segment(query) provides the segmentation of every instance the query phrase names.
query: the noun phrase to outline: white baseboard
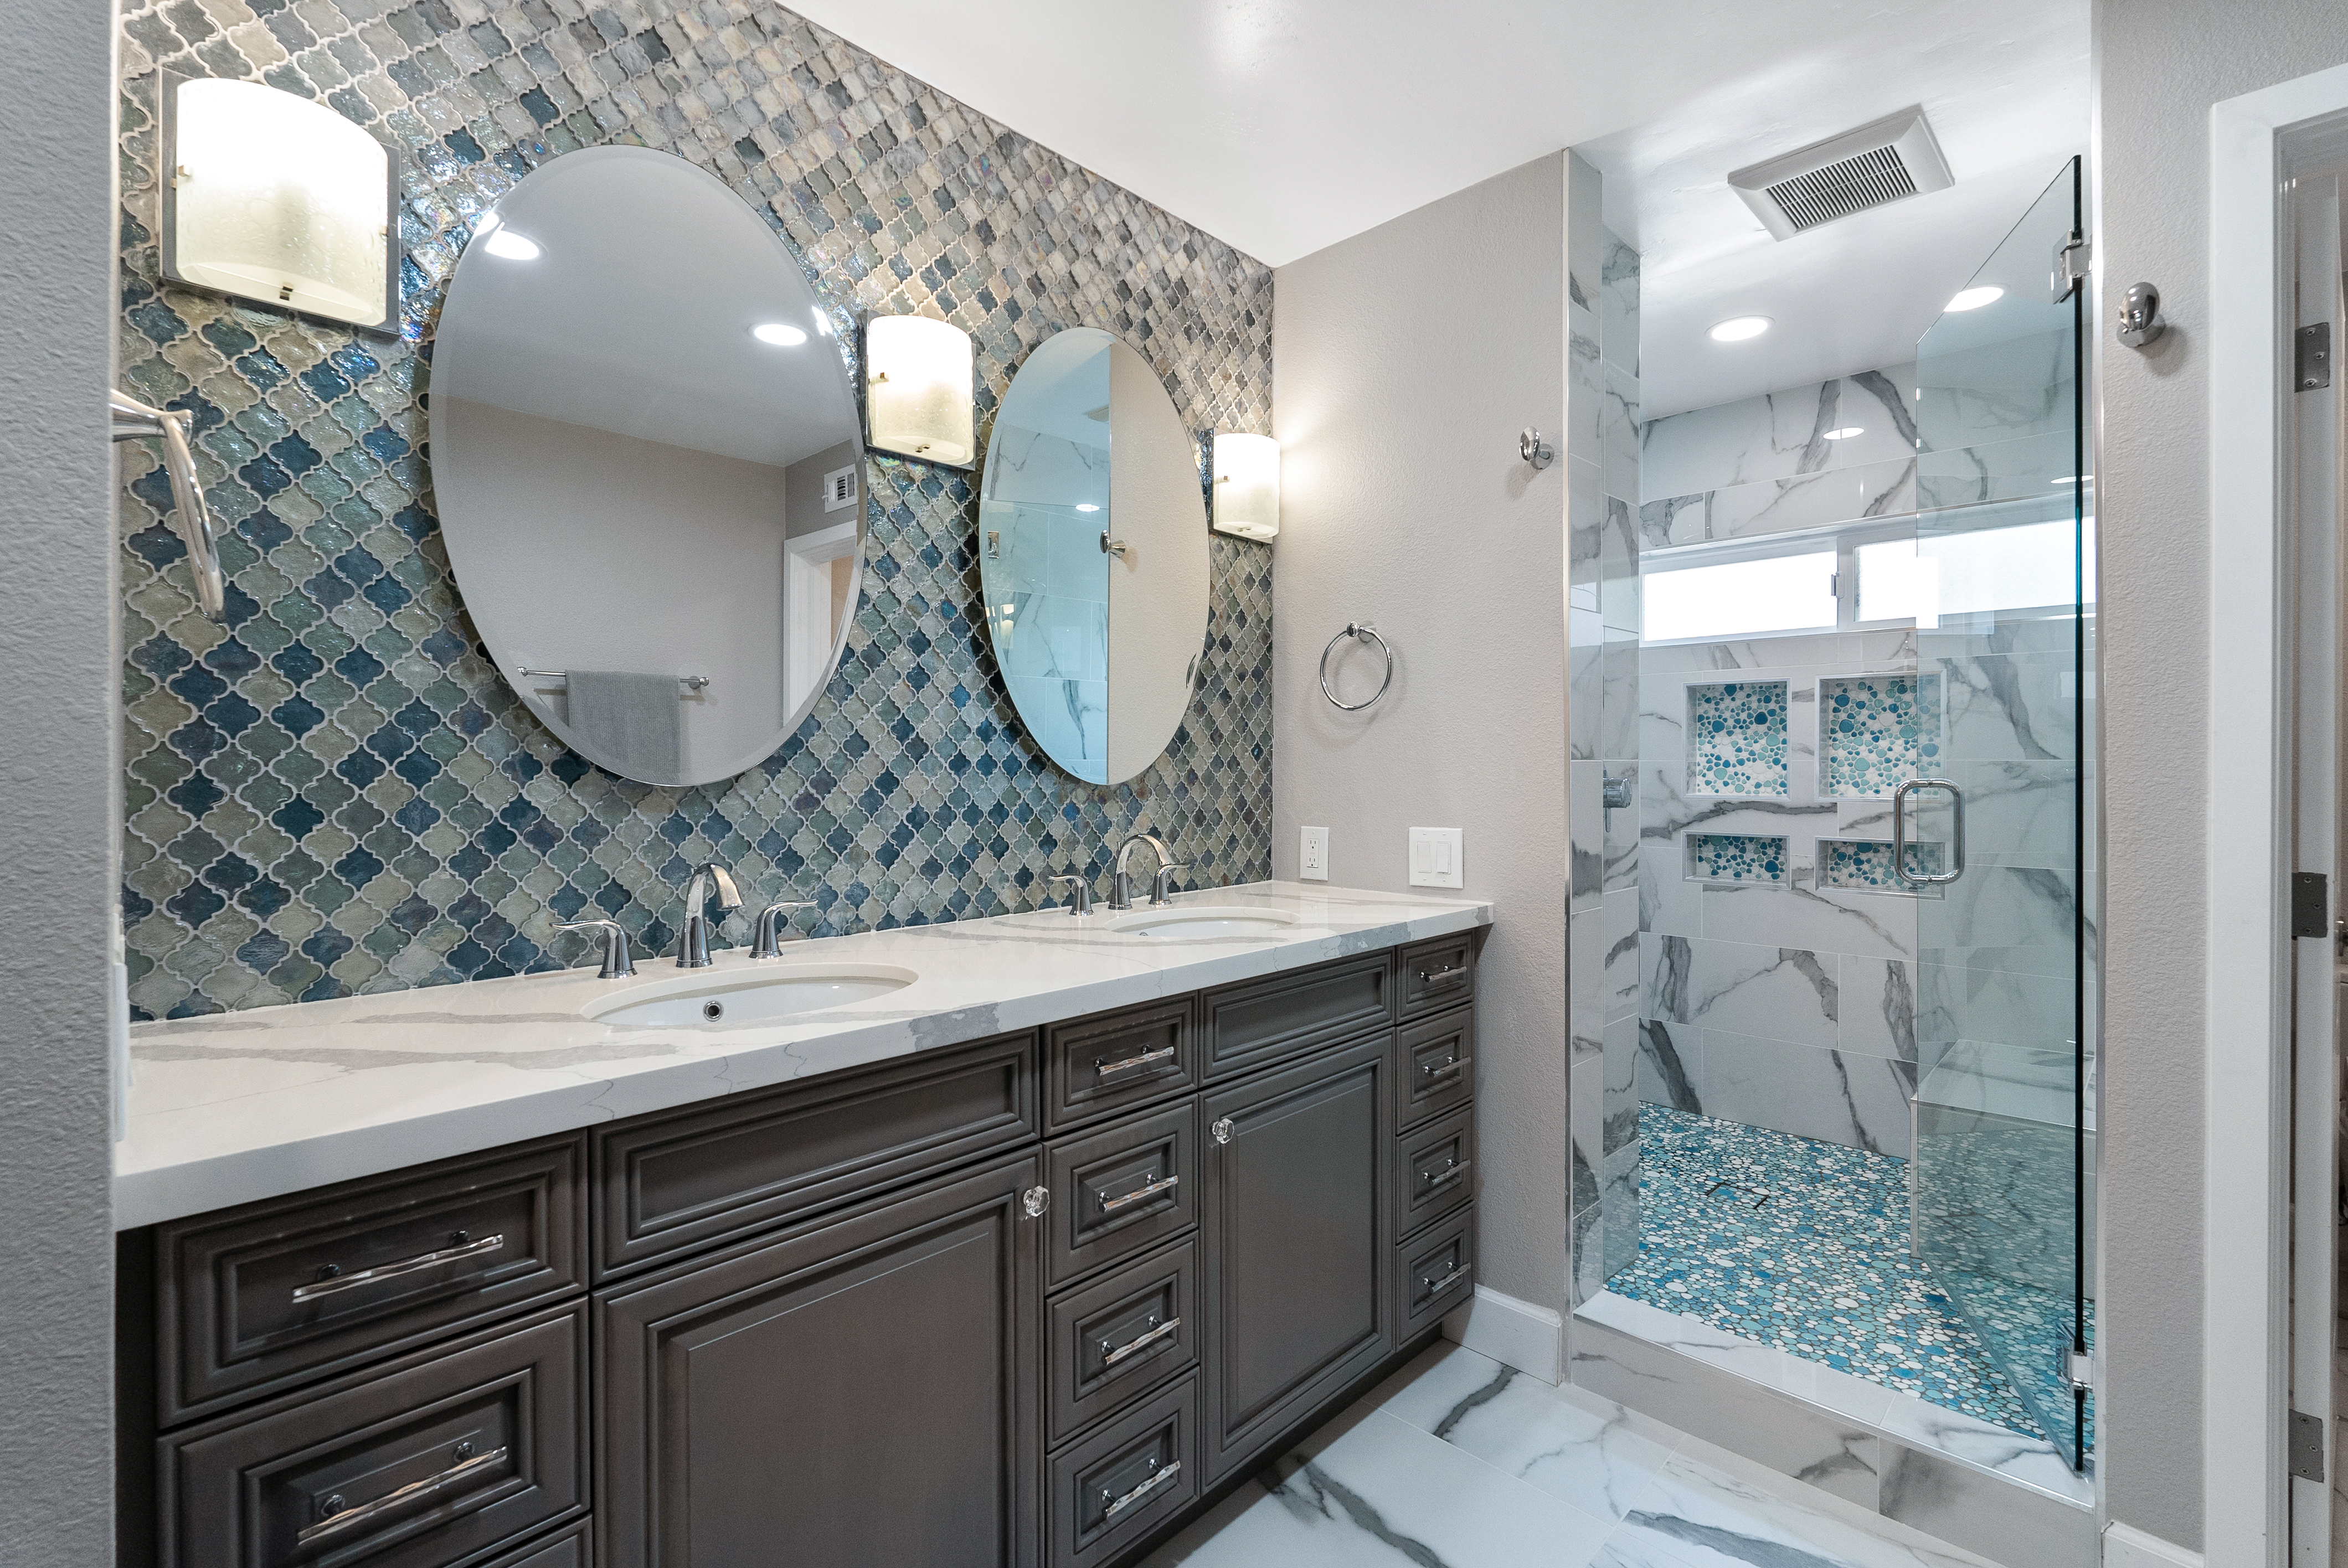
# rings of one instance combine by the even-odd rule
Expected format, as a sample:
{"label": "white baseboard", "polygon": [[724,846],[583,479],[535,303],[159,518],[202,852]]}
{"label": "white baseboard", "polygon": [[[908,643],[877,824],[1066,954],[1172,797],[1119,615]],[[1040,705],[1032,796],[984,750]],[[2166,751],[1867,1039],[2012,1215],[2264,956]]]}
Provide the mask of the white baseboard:
{"label": "white baseboard", "polygon": [[2203,1568],[2203,1555],[2120,1522],[2107,1523],[2103,1535],[2102,1563],[2105,1568]]}
{"label": "white baseboard", "polygon": [[1457,1343],[1554,1386],[1560,1382],[1562,1366],[1562,1321],[1559,1313],[1478,1285],[1470,1303],[1449,1313],[1443,1321],[1443,1336]]}

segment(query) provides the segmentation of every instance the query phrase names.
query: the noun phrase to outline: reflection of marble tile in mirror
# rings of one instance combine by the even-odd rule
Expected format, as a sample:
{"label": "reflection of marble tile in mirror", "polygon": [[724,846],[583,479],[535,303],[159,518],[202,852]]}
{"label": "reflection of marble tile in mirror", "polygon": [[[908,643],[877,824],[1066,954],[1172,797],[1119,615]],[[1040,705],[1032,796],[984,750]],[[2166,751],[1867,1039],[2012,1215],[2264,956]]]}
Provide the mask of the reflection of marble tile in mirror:
{"label": "reflection of marble tile in mirror", "polygon": [[1107,331],[1082,327],[1054,334],[1023,362],[994,422],[981,487],[979,565],[989,634],[1006,688],[1033,738],[1061,768],[1089,784],[1116,784],[1140,773],[1162,752],[1189,706],[1206,624],[1208,565],[1196,446],[1147,361]]}

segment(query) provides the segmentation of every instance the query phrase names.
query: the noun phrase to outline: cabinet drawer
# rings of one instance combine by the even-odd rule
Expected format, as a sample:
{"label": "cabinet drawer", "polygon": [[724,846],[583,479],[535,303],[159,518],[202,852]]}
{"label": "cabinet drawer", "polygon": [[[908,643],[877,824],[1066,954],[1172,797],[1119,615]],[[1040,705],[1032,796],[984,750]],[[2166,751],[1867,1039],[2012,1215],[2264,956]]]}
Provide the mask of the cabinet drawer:
{"label": "cabinet drawer", "polygon": [[408,1358],[377,1374],[349,1379],[160,1440],[162,1568],[269,1568],[295,1563],[330,1568],[364,1562],[367,1568],[439,1568],[472,1563],[499,1544],[583,1510],[587,1496],[583,1304]]}
{"label": "cabinet drawer", "polygon": [[157,1226],[159,1376],[157,1420],[164,1427],[407,1348],[497,1314],[555,1300],[586,1282],[582,1140],[573,1136]]}
{"label": "cabinet drawer", "polygon": [[1432,1327],[1448,1311],[1468,1302],[1472,1297],[1475,1268],[1475,1212],[1472,1206],[1400,1245],[1397,1255],[1395,1317],[1398,1344]]}
{"label": "cabinet drawer", "polygon": [[596,1241],[597,1280],[636,1272],[692,1247],[733,1237],[865,1196],[872,1191],[1037,1135],[1032,1032],[922,1056],[881,1069],[726,1101],[596,1134],[594,1180],[601,1199]]}
{"label": "cabinet drawer", "polygon": [[1198,1380],[1194,1375],[1180,1381],[1067,1450],[1052,1461],[1050,1482],[1050,1545],[1052,1568],[1096,1568],[1187,1507],[1199,1494]]}
{"label": "cabinet drawer", "polygon": [[1045,1259],[1046,1288],[1055,1288],[1189,1228],[1196,1219],[1198,1122],[1195,1103],[1186,1101],[1159,1112],[1141,1113],[1096,1132],[1059,1141],[1048,1148],[1045,1180],[1052,1194]]}
{"label": "cabinet drawer", "polygon": [[1473,1008],[1463,1008],[1404,1026],[1396,1034],[1396,1131],[1408,1128],[1431,1116],[1457,1107],[1472,1100],[1475,1074]]}
{"label": "cabinet drawer", "polygon": [[1407,1020],[1472,999],[1478,932],[1464,932],[1406,948],[1400,951],[1398,981],[1402,1018]]}
{"label": "cabinet drawer", "polygon": [[513,1550],[484,1564],[482,1568],[592,1568],[591,1525],[584,1519],[546,1537]]}
{"label": "cabinet drawer", "polygon": [[1186,1239],[1058,1297],[1048,1307],[1049,1399],[1046,1413],[1048,1442],[1056,1443],[1111,1411],[1123,1401],[1196,1363],[1199,1329],[1195,1241]]}
{"label": "cabinet drawer", "polygon": [[1437,1119],[1400,1137],[1395,1170],[1396,1235],[1406,1236],[1469,1201],[1473,1194],[1474,1117],[1471,1104]]}
{"label": "cabinet drawer", "polygon": [[1212,1081],[1389,1023],[1395,1015],[1391,953],[1382,952],[1370,957],[1342,959],[1313,968],[1206,992],[1201,1004],[1205,1079]]}
{"label": "cabinet drawer", "polygon": [[1186,997],[1049,1027],[1044,1049],[1045,1118],[1048,1130],[1057,1132],[1100,1116],[1138,1107],[1197,1085],[1199,1071],[1195,998]]}

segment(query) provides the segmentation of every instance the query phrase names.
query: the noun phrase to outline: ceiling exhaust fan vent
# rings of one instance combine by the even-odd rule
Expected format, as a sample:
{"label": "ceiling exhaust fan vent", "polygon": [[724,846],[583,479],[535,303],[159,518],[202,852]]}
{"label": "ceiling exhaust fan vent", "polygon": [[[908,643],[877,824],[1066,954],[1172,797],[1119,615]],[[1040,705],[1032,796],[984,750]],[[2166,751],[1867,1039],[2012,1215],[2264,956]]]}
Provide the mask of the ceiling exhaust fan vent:
{"label": "ceiling exhaust fan vent", "polygon": [[1921,108],[1917,106],[1776,159],[1732,172],[1727,180],[1777,240],[1913,195],[1944,189],[1954,181]]}

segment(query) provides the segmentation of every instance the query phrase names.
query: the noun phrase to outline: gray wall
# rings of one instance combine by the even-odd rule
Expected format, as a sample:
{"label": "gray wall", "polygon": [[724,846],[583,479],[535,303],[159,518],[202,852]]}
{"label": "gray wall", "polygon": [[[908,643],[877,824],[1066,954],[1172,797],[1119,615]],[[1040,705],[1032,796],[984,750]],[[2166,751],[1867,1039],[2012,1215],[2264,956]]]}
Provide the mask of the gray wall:
{"label": "gray wall", "polygon": [[[1274,424],[1284,452],[1272,691],[1280,754],[1274,775],[1273,864],[1277,876],[1295,876],[1300,825],[1327,825],[1334,885],[1405,890],[1409,825],[1463,827],[1466,891],[1498,907],[1479,979],[1480,1265],[1485,1284],[1562,1312],[1566,1300],[1566,911],[1565,462],[1535,475],[1515,453],[1519,428],[1562,429],[1565,395],[1565,155],[1526,165],[1279,269]],[[1315,670],[1326,640],[1349,620],[1372,620],[1399,651],[1394,689],[1365,714],[1341,714],[1320,694]],[[1374,680],[1374,652],[1358,650],[1344,664],[1346,686]]]}
{"label": "gray wall", "polygon": [[113,473],[103,410],[110,362],[114,230],[110,9],[70,5],[13,9],[8,46],[0,59],[0,265],[13,293],[0,323],[0,530],[9,554],[0,582],[0,1184],[7,1235],[18,1242],[0,1276],[0,1558],[70,1568],[111,1562],[111,1271],[106,1030],[108,934],[115,917]]}
{"label": "gray wall", "polygon": [[2207,802],[2208,569],[2214,547],[2208,502],[2208,108],[2212,103],[2341,63],[2348,53],[2340,0],[2260,0],[2259,5],[2210,5],[2204,0],[2098,0],[2096,21],[2099,150],[2096,261],[2105,303],[2138,278],[2158,284],[2170,332],[2147,354],[2116,349],[2100,329],[2103,763],[2107,888],[2102,1198],[2105,1238],[2098,1337],[2104,1368],[2099,1440],[2110,1517],[2183,1544],[2201,1543],[2201,1289],[2205,948],[2202,823]]}

